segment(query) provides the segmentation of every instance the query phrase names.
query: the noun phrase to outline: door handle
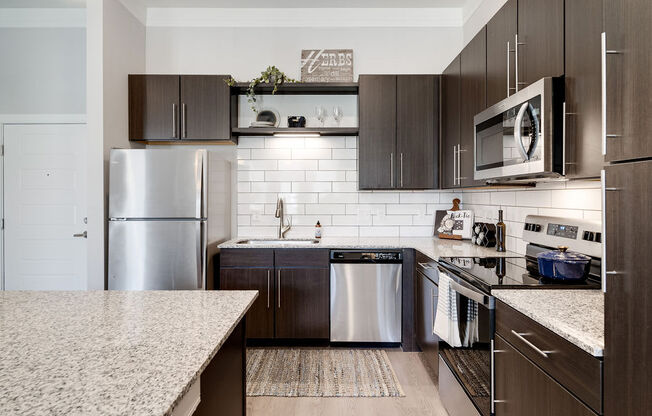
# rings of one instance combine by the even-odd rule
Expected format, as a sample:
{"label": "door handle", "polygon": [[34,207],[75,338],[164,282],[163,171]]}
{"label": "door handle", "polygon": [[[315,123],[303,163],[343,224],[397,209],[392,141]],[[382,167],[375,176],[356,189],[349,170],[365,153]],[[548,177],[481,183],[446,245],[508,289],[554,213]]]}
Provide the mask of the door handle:
{"label": "door handle", "polygon": [[73,237],[78,238],[87,238],[87,231],[82,231],[84,232],[80,233],[73,234]]}
{"label": "door handle", "polygon": [[403,184],[403,154],[401,151],[400,156],[400,185],[401,189],[404,185]]}
{"label": "door handle", "polygon": [[518,41],[518,34],[515,34],[515,91],[518,92],[519,90],[519,85],[527,85],[527,83],[525,82],[520,82],[519,79],[519,46],[523,46],[526,44]]}
{"label": "door handle", "polygon": [[182,138],[186,138],[187,136],[186,116],[186,104],[182,102],[181,113],[181,130]]}
{"label": "door handle", "polygon": [[554,351],[544,351],[542,350],[536,346],[531,342],[524,337],[524,336],[531,335],[527,333],[519,333],[511,329],[511,333],[521,340],[523,342],[533,350],[545,358],[548,358],[548,354],[554,353]]}
{"label": "door handle", "polygon": [[176,123],[177,125],[176,116],[176,104],[174,103],[172,103],[172,138],[176,138],[177,134],[176,133]]}
{"label": "door handle", "polygon": [[393,157],[394,153],[390,153],[390,187],[393,188],[394,186],[394,167],[393,162],[394,164]]}
{"label": "door handle", "polygon": [[281,272],[280,268],[277,272],[277,276],[278,284],[277,288],[278,300],[278,307],[280,310],[281,306]]}
{"label": "door handle", "polygon": [[267,270],[267,309],[271,308],[270,307],[270,277],[271,271],[269,270]]}
{"label": "door handle", "polygon": [[453,169],[454,173],[453,178],[453,186],[457,185],[457,165],[456,167],[457,159],[457,145],[454,145],[453,148],[454,153],[452,154],[454,155],[453,162]]}
{"label": "door handle", "polygon": [[464,179],[468,179],[465,177],[461,177],[461,154],[462,152],[466,152],[466,149],[462,149],[461,143],[458,148],[457,155],[457,168],[458,172],[457,177],[458,183],[461,187],[461,180]]}
{"label": "door handle", "polygon": [[606,32],[601,32],[601,81],[602,123],[602,154],[606,156],[607,150],[607,138],[616,138],[621,137],[620,135],[607,133],[607,55],[614,54],[619,54],[622,52],[615,50],[607,50],[607,43]]}

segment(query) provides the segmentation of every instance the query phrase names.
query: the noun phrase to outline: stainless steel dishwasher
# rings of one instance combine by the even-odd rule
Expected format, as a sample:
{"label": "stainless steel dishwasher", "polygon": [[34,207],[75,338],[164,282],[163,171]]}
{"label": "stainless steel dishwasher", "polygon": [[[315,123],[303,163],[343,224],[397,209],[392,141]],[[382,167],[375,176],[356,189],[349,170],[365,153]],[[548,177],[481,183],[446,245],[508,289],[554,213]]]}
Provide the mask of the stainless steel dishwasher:
{"label": "stainless steel dishwasher", "polygon": [[330,342],[360,342],[401,343],[402,269],[402,251],[332,250],[330,257]]}

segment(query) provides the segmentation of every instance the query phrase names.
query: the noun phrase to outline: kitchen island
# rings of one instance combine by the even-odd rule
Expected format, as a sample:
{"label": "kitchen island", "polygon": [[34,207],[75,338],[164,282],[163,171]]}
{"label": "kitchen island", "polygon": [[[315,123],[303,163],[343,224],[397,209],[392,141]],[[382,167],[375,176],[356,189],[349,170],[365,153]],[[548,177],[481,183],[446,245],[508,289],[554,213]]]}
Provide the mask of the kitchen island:
{"label": "kitchen island", "polygon": [[128,292],[106,291],[78,292],[7,292],[0,293],[0,414],[8,416],[19,415],[154,415],[191,414],[196,406],[196,415],[213,414],[216,405],[220,405],[225,414],[244,414],[244,317],[258,295],[256,291],[156,291]]}

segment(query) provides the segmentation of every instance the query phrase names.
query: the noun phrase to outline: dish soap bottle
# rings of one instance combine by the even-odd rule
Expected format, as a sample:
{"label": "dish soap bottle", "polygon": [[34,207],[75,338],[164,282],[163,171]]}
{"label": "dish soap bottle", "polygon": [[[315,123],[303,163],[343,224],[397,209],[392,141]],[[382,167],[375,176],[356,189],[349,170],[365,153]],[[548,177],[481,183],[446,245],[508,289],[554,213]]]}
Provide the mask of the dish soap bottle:
{"label": "dish soap bottle", "polygon": [[315,228],[315,237],[316,239],[320,239],[322,236],[322,227],[319,221],[317,221]]}
{"label": "dish soap bottle", "polygon": [[506,251],[505,248],[506,226],[503,221],[503,210],[499,210],[499,220],[496,226],[496,248],[498,252],[502,252]]}

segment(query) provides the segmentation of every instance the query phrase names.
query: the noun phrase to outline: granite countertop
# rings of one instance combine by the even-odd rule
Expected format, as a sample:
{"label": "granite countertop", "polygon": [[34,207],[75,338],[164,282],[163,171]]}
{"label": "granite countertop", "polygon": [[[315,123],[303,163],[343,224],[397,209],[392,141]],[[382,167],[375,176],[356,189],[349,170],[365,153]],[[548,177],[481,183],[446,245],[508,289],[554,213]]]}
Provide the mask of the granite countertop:
{"label": "granite countertop", "polygon": [[517,256],[517,254],[509,251],[500,253],[493,248],[487,248],[474,245],[467,240],[451,240],[432,237],[400,238],[377,238],[323,237],[318,244],[303,245],[289,244],[285,245],[279,244],[272,244],[268,245],[260,244],[255,245],[237,244],[238,241],[248,239],[265,240],[265,238],[249,237],[241,237],[224,242],[219,245],[219,249],[228,248],[325,248],[348,249],[396,249],[411,248],[419,251],[436,261],[441,257],[450,257],[454,256],[465,257],[494,257]]}
{"label": "granite countertop", "polygon": [[552,331],[596,357],[602,357],[604,350],[604,293],[600,290],[563,290],[556,289],[518,290],[502,290],[498,289],[491,292],[498,299],[541,324]]}
{"label": "granite countertop", "polygon": [[131,292],[103,291],[81,292],[7,292],[0,292],[0,412],[4,416],[24,415],[64,415],[68,416],[107,415],[168,415],[208,364],[243,317],[257,296],[256,291],[153,291]]}

